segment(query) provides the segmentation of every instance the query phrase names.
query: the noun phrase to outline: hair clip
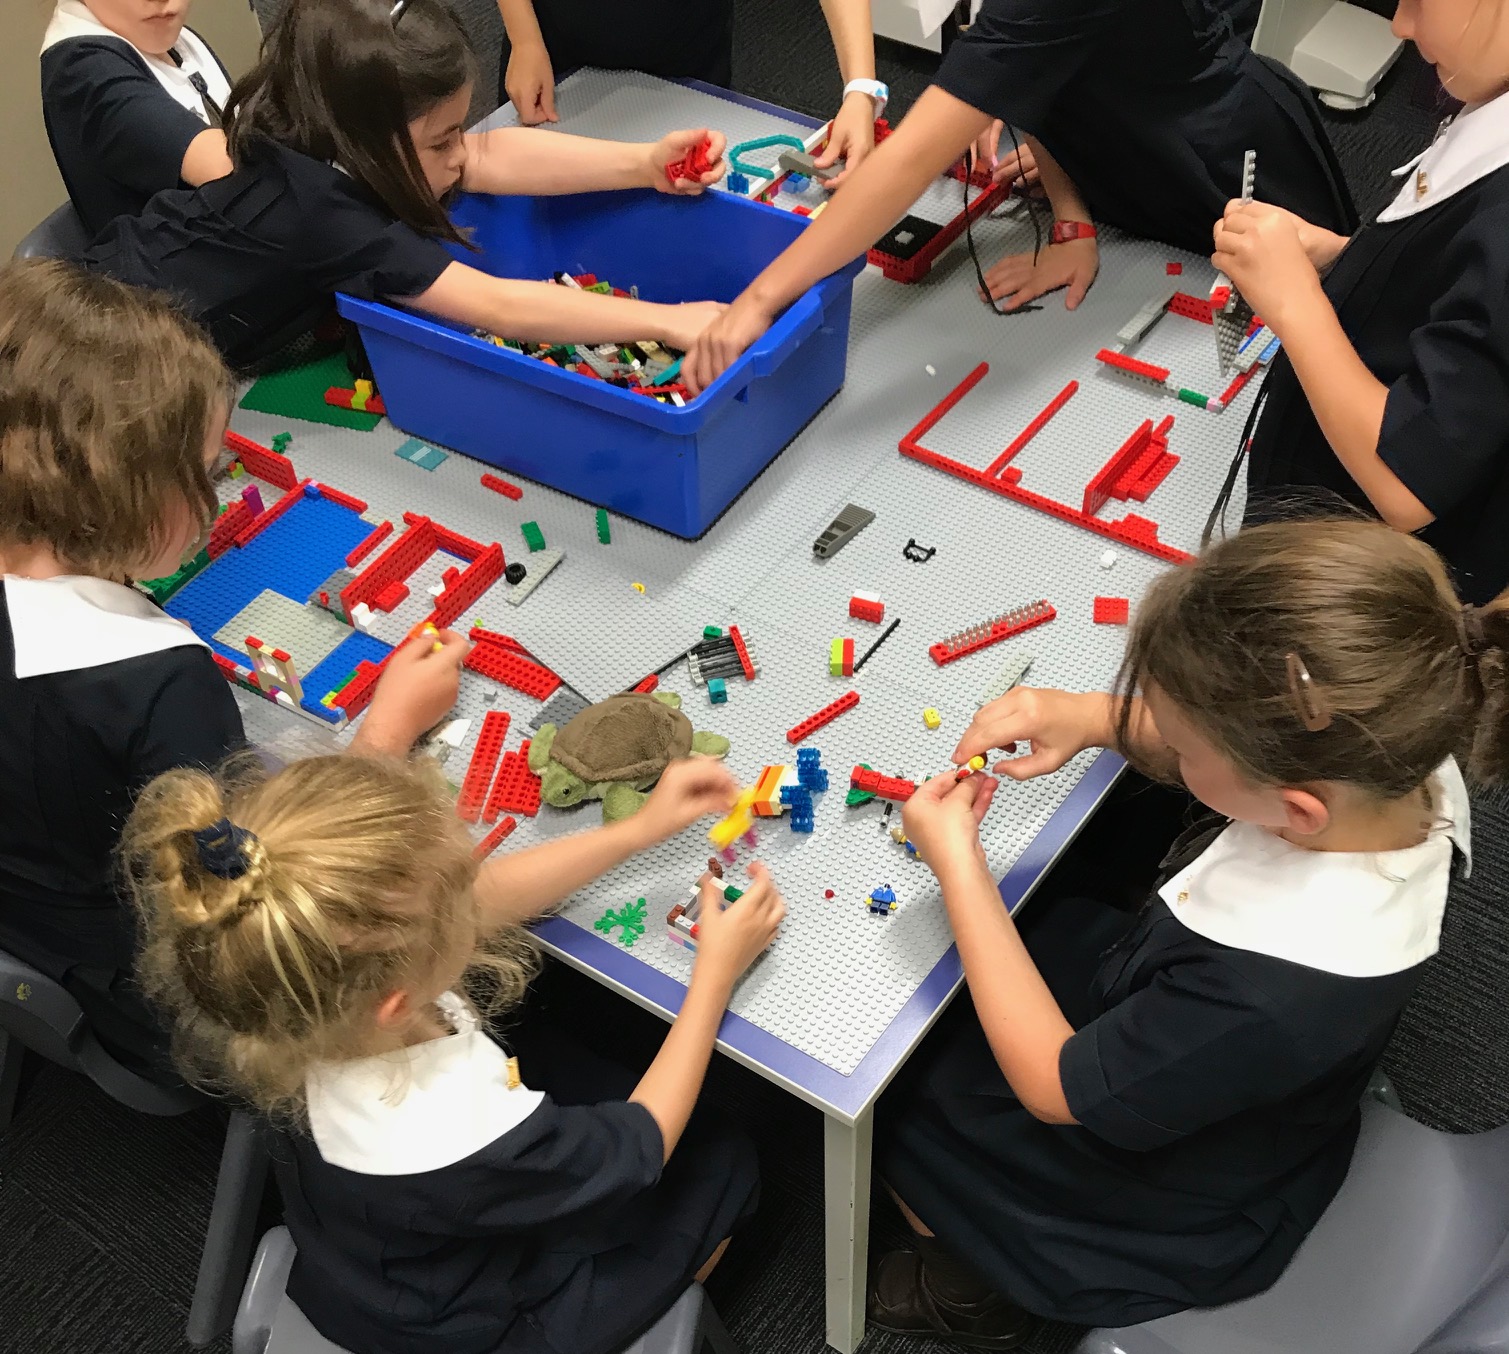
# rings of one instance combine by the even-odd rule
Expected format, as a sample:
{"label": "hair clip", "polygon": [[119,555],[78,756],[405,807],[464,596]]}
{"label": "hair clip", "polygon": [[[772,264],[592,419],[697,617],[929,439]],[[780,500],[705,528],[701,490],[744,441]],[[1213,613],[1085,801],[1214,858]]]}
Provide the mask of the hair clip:
{"label": "hair clip", "polygon": [[1471,658],[1481,653],[1487,645],[1482,609],[1472,604],[1462,605],[1460,612],[1461,634],[1459,644],[1465,656]]}
{"label": "hair clip", "polygon": [[412,0],[396,0],[390,12],[390,21],[393,26],[396,26],[410,6]]}
{"label": "hair clip", "polygon": [[1306,730],[1312,732],[1324,730],[1332,723],[1332,712],[1301,658],[1296,652],[1286,654],[1286,664],[1290,694],[1297,715]]}
{"label": "hair clip", "polygon": [[224,817],[208,827],[192,832],[200,863],[207,873],[224,880],[238,879],[246,873],[249,864],[243,848],[247,842],[256,840],[253,833],[234,824]]}

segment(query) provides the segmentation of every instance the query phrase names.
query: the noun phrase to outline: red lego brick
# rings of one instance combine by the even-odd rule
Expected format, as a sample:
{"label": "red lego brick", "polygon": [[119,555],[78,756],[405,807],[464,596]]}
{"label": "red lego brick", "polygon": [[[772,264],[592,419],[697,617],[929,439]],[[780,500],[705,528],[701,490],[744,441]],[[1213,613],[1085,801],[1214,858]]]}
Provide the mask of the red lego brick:
{"label": "red lego brick", "polygon": [[744,639],[738,627],[731,625],[728,630],[728,636],[732,642],[741,665],[746,680],[753,681],[757,674],[757,669],[753,663]]}
{"label": "red lego brick", "polygon": [[517,486],[489,473],[484,473],[481,477],[481,484],[485,487],[516,501],[521,499],[523,491]]}
{"label": "red lego brick", "polygon": [[1197,297],[1184,292],[1176,292],[1170,300],[1168,308],[1169,312],[1207,324],[1212,324],[1212,305],[1210,299]]}
{"label": "red lego brick", "polygon": [[864,766],[856,766],[851,774],[851,787],[894,802],[904,802],[915,793],[916,785],[913,781],[884,776]]}
{"label": "red lego brick", "polygon": [[364,710],[370,702],[378,680],[392,653],[380,663],[376,665],[364,659],[358,663],[355,675],[336,695],[334,704],[343,710],[349,719],[353,719]]}
{"label": "red lego brick", "polygon": [[[329,405],[350,410],[356,407],[353,403],[355,396],[355,390],[336,387],[329,387],[324,394],[324,402]],[[380,415],[386,415],[385,405],[379,393],[373,391],[360,411]]]}
{"label": "red lego brick", "polygon": [[232,502],[216,520],[211,530],[206,548],[210,559],[216,559],[230,548],[239,532],[250,522],[255,515],[246,501],[238,499]]}
{"label": "red lego brick", "polygon": [[476,823],[487,798],[512,716],[506,712],[490,710],[485,715],[457,800],[457,814],[466,822]]}
{"label": "red lego brick", "polygon": [[1054,619],[1057,610],[1044,599],[1014,609],[991,621],[975,626],[929,646],[929,654],[935,663],[942,666]]}
{"label": "red lego brick", "polygon": [[1171,261],[1166,263],[1165,269],[1166,275],[1173,276],[1177,276],[1182,275],[1183,270],[1183,266],[1181,262]]}
{"label": "red lego brick", "polygon": [[856,595],[851,597],[849,605],[849,617],[877,624],[884,621],[885,608],[883,602],[870,600]]}
{"label": "red lego brick", "polygon": [[435,534],[436,548],[457,556],[467,562],[474,561],[487,548],[481,543],[462,536],[421,514],[405,512],[402,517],[406,525],[412,528],[427,522]]}
{"label": "red lego brick", "polygon": [[673,185],[680,179],[694,180],[711,170],[713,166],[708,154],[711,147],[711,139],[705,139],[681,159],[668,163],[665,167],[666,180]]}
{"label": "red lego brick", "polygon": [[375,610],[391,613],[409,596],[409,590],[406,584],[396,581],[384,586],[372,600],[371,605]]}
{"label": "red lego brick", "polygon": [[468,631],[468,636],[473,642],[490,644],[525,657],[529,657],[528,651],[512,637],[502,633],[488,630],[475,625]]}
{"label": "red lego brick", "polygon": [[540,803],[541,779],[529,770],[527,761],[530,741],[526,740],[517,752],[504,754],[483,815],[484,822],[493,822],[499,812],[520,813],[532,817],[537,814]]}
{"label": "red lego brick", "polygon": [[1095,624],[1127,625],[1129,617],[1129,600],[1125,598],[1099,596],[1094,599],[1093,608],[1093,620]]}
{"label": "red lego brick", "polygon": [[1164,384],[1170,375],[1170,369],[1144,362],[1113,350],[1103,348],[1096,353],[1096,359],[1102,363],[1131,375],[1148,380],[1159,385]]}
{"label": "red lego brick", "polygon": [[902,260],[873,248],[868,253],[868,262],[880,268],[887,278],[904,283],[915,282],[926,276],[939,255],[963,233],[967,223],[986,215],[1010,195],[1010,185],[1002,183],[981,191],[971,203],[909,259]]}
{"label": "red lego brick", "polygon": [[465,658],[465,666],[485,677],[542,701],[548,698],[561,684],[560,679],[546,668],[490,644],[477,644]]}
{"label": "red lego brick", "polygon": [[858,704],[860,697],[858,691],[850,690],[838,699],[788,731],[786,735],[788,742],[794,744],[799,742],[830,723],[840,715]]}
{"label": "red lego brick", "polygon": [[1209,303],[1213,312],[1225,309],[1231,300],[1232,290],[1229,285],[1215,286],[1210,293]]}
{"label": "red lego brick", "polygon": [[802,205],[798,205],[791,208],[792,214],[803,217],[810,217],[812,214],[810,209]]}
{"label": "red lego brick", "polygon": [[223,675],[233,682],[238,682],[241,676],[241,671],[236,664],[222,655],[211,651],[212,659]]}
{"label": "red lego brick", "polygon": [[997,478],[989,478],[981,471],[923,447],[918,440],[942,419],[989,371],[989,363],[982,362],[931,412],[901,440],[898,448],[902,455],[1005,498],[1171,563],[1189,563],[1195,556],[1158,541],[1156,524],[1132,515],[1120,522],[1106,522],[1039,494],[1022,488],[1005,474]]}
{"label": "red lego brick", "polygon": [[304,497],[303,488],[313,482],[307,479],[297,483],[269,508],[243,524],[233,537],[232,544],[239,546],[244,546],[269,525],[291,509],[295,503]]}
{"label": "red lego brick", "polygon": [[633,689],[634,693],[644,694],[653,693],[659,686],[659,677],[655,674],[651,674],[639,682]]}
{"label": "red lego brick", "polygon": [[392,521],[385,521],[378,526],[354,549],[346,557],[347,568],[354,568],[385,540],[393,530]]}
{"label": "red lego brick", "polygon": [[[988,479],[999,475],[1012,459],[1031,441],[1079,390],[1078,380],[1071,380],[1059,393],[1026,427],[983,472]],[[1020,478],[1020,471],[1013,471],[1010,481],[1014,482]]]}
{"label": "red lego brick", "polygon": [[1239,374],[1218,398],[1220,405],[1224,408],[1228,406],[1245,386],[1260,369],[1256,364],[1246,371]]}
{"label": "red lego brick", "polygon": [[224,435],[224,445],[239,458],[247,472],[251,475],[284,490],[291,489],[297,482],[297,475],[290,460],[228,429]]}
{"label": "red lego brick", "polygon": [[1112,456],[1086,487],[1081,512],[1088,517],[1094,517],[1113,495],[1116,484],[1133,469],[1151,443],[1153,436],[1152,420],[1145,420]]}
{"label": "red lego brick", "polygon": [[376,595],[389,584],[407,579],[440,547],[434,525],[428,518],[417,517],[410,520],[410,514],[405,514],[407,529],[400,535],[360,574],[341,591],[340,599],[344,613],[349,618],[353,607],[360,602],[372,604]]}
{"label": "red lego brick", "polygon": [[515,829],[518,822],[511,816],[506,816],[473,849],[473,858],[479,860],[485,860]]}
{"label": "red lego brick", "polygon": [[431,618],[436,625],[445,628],[468,608],[502,576],[504,568],[504,557],[501,545],[494,543],[479,555],[457,579],[438,596]]}
{"label": "red lego brick", "polygon": [[581,287],[585,288],[597,285],[599,280],[596,274],[590,273],[582,273],[584,274],[573,275],[573,280],[577,282]]}
{"label": "red lego brick", "polygon": [[322,497],[348,508],[359,514],[367,510],[368,504],[364,501],[322,483],[317,484]]}

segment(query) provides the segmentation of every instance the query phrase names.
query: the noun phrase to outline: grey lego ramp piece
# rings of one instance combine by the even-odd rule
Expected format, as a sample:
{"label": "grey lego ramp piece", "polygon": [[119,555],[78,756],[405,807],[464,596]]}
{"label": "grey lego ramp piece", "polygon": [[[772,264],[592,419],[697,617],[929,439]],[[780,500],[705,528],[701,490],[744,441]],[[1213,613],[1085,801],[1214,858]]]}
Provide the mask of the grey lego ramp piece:
{"label": "grey lego ramp piece", "polygon": [[505,601],[511,606],[517,607],[527,600],[555,569],[564,556],[563,551],[548,548],[537,551],[528,552],[525,556],[515,554],[509,562],[523,564],[527,570],[525,578],[519,584],[505,585],[502,595]]}
{"label": "grey lego ramp piece", "polygon": [[[1115,676],[1127,630],[1090,622],[1095,596],[1137,597],[1165,564],[900,456],[896,444],[983,359],[991,370],[922,441],[932,449],[983,469],[1072,378],[1080,391],[1015,460],[1025,486],[1077,507],[1086,483],[1143,420],[1175,416],[1168,449],[1181,460],[1145,504],[1111,502],[1102,518],[1134,512],[1158,522],[1164,542],[1192,550],[1232,457],[1257,378],[1223,414],[1208,413],[1105,371],[1093,356],[1162,284],[1168,259],[1184,262],[1184,291],[1203,297],[1213,277],[1207,261],[1104,231],[1098,283],[1072,315],[1053,295],[1031,316],[997,317],[975,300],[972,270],[962,244],[948,251],[923,283],[903,287],[870,270],[856,280],[847,385],[699,543],[685,542],[614,515],[612,545],[598,545],[592,506],[517,477],[525,496],[515,503],[479,486],[484,467],[459,454],[427,473],[390,455],[403,436],[386,422],[368,434],[236,411],[236,429],[262,442],[291,427],[296,470],[369,500],[371,516],[399,521],[407,508],[528,563],[518,524],[533,519],[566,557],[537,595],[513,609],[498,584],[461,617],[510,634],[594,700],[626,688],[697,641],[705,624],[740,624],[762,667],[756,682],[729,681],[727,705],[712,707],[680,662],[660,680],[682,696],[693,725],[731,738],[730,765],[746,785],[764,764],[795,761],[784,732],[852,686],[862,702],[807,742],[821,750],[833,788],[816,798],[816,833],[796,837],[782,821],[760,826],[761,848],[792,908],[781,942],[740,985],[732,1009],[844,1074],[850,1072],[950,943],[946,919],[926,868],[910,863],[880,827],[880,806],[844,809],[848,772],[860,760],[889,775],[939,772],[986,689],[1012,657],[1031,652],[1035,686],[1101,689]],[[608,106],[599,97],[565,105],[565,126],[591,134],[650,136],[674,125],[718,125],[736,139],[788,129],[780,121],[681,87],[614,74],[619,125],[576,123],[572,108]],[[645,896],[660,915],[684,895],[709,853],[704,823],[580,892],[564,911],[584,928],[627,897]],[[992,870],[1004,874],[1082,775],[1087,757],[1047,779],[1003,786],[983,833]],[[1169,314],[1140,343],[1138,357],[1170,367],[1181,384],[1215,398],[1224,390],[1210,326]],[[928,658],[927,645],[989,615],[1041,597],[1055,603],[1058,619],[941,669]],[[459,784],[487,709],[511,712],[507,748],[517,750],[541,704],[466,671],[458,711],[474,724],[446,771]],[[884,629],[847,616],[853,591],[874,592],[901,626],[852,682],[827,676],[828,644],[847,635],[866,648]],[[597,804],[520,819],[511,847],[577,831],[601,820]],[[873,510],[877,518],[831,560],[814,559],[811,543],[848,502]],[[986,267],[1008,249],[1031,249],[1032,229],[1022,220],[984,220],[974,231]],[[635,957],[684,978],[689,956],[655,932],[635,946]],[[867,914],[863,895],[889,881],[902,903],[889,920]],[[924,565],[900,557],[909,536],[939,552]],[[432,603],[410,580],[416,621]],[[923,707],[940,709],[942,729],[924,729]],[[413,623],[405,612],[392,622],[400,635]]]}
{"label": "grey lego ramp piece", "polygon": [[214,638],[236,650],[244,652],[247,636],[254,636],[273,648],[288,651],[301,680],[352,633],[351,627],[324,610],[298,603],[269,589],[263,591],[216,632]]}
{"label": "grey lego ramp piece", "polygon": [[535,732],[546,723],[553,723],[561,728],[591,703],[569,688],[563,686],[542,705],[528,724],[530,731]]}

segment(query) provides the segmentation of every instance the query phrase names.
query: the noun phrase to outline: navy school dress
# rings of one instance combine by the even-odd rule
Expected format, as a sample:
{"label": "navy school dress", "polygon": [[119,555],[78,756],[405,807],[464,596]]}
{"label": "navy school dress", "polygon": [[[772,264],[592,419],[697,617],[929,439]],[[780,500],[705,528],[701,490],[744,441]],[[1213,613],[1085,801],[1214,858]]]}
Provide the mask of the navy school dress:
{"label": "navy school dress", "polygon": [[[1436,518],[1418,534],[1444,557],[1464,600],[1484,605],[1509,585],[1509,95],[1457,118],[1418,163],[1408,167],[1398,200],[1354,236],[1324,279],[1324,290],[1363,363],[1389,389],[1377,454]],[[1323,506],[1337,497],[1372,512],[1367,498],[1332,451],[1287,357],[1280,354],[1267,379],[1249,451],[1247,520],[1283,515],[1311,499]]]}
{"label": "navy school dress", "polygon": [[1257,150],[1258,196],[1344,234],[1355,226],[1355,211],[1311,94],[1287,72],[1266,63],[1232,33],[1227,16],[1210,0],[986,0],[974,23],[950,46],[934,82],[949,94],[1039,139],[1077,186],[1097,222],[1208,255],[1214,224],[1229,200],[1240,195],[1244,152]]}
{"label": "navy school dress", "polygon": [[529,1028],[508,1034],[524,1084],[510,1084],[507,1054],[449,993],[439,1003],[456,1032],[394,1055],[325,1067],[308,1080],[309,1133],[285,1133],[275,1161],[297,1257],[288,1284],[289,1294],[324,1337],[361,1354],[616,1354],[668,1310],[719,1245],[754,1208],[758,1177],[753,1144],[699,1109],[665,1165],[660,1130],[646,1108],[627,1101],[637,1078],[565,1037]]}
{"label": "navy school dress", "polygon": [[229,176],[195,188],[157,193],[138,216],[118,218],[84,255],[83,264],[128,284],[168,291],[207,332],[232,368],[249,368],[279,351],[330,315],[334,293],[340,290],[367,300],[413,297],[426,291],[454,260],[442,243],[405,225],[359,183],[333,166],[263,140]]}
{"label": "navy school dress", "polygon": [[114,853],[135,795],[155,776],[179,766],[212,767],[243,744],[243,730],[232,692],[201,640],[136,590],[101,579],[74,577],[32,580],[6,576],[0,596],[0,760],[0,946],[60,983],[77,999],[101,1044],[133,1071],[164,1084],[181,1085],[167,1058],[168,1037],[132,980],[136,935],[132,907],[115,868]]}
{"label": "navy school dress", "polygon": [[881,1174],[944,1244],[1005,1296],[1043,1317],[1095,1325],[1132,1324],[1191,1307],[1223,1305],[1271,1286],[1337,1191],[1348,1169],[1359,1124],[1358,1101],[1429,956],[1435,952],[1455,850],[1469,851],[1467,794],[1453,762],[1439,771],[1438,816],[1428,842],[1406,851],[1370,854],[1302,852],[1248,824],[1194,828],[1171,851],[1160,886],[1135,920],[1088,900],[1062,900],[1024,926],[1024,938],[1076,1032],[1061,1050],[1060,1075],[1075,1125],[1049,1125],[1028,1114],[1007,1085],[971,1006],[964,1006],[912,1058],[913,1076],[883,1101]]}

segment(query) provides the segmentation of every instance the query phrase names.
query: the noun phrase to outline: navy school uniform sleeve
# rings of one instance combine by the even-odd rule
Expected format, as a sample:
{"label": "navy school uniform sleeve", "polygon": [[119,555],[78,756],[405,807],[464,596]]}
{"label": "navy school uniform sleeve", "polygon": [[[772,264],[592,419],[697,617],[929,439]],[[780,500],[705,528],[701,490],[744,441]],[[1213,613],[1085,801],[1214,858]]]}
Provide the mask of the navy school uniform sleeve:
{"label": "navy school uniform sleeve", "polygon": [[1101,31],[1125,6],[1125,0],[987,0],[974,21],[952,44],[940,67],[935,83],[952,95],[990,115],[1029,132],[1039,130],[1064,87],[1081,72],[1094,56]]}
{"label": "navy school uniform sleeve", "polygon": [[192,140],[207,129],[206,123],[170,96],[122,40],[75,38],[59,44],[43,56],[43,96],[49,118],[65,121],[77,129],[77,143],[90,149],[97,172],[146,196],[179,182],[183,159]]}
{"label": "navy school uniform sleeve", "polygon": [[1105,1012],[1066,1041],[1060,1055],[1060,1074],[1068,1107],[1080,1125],[1114,1146],[1137,1151],[1156,1149],[1249,1108],[1278,1102],[1315,1079],[1335,1063],[1304,1030],[1287,1024],[1280,1005],[1227,964],[1191,960],[1160,972],[1149,985]]}
{"label": "navy school uniform sleeve", "polygon": [[475,1160],[488,1174],[466,1201],[467,1224],[478,1232],[516,1233],[525,1230],[565,1236],[593,1223],[599,1215],[627,1203],[659,1182],[663,1165],[663,1139],[655,1119],[642,1105],[622,1100],[577,1106],[560,1106],[547,1096],[528,1118]]}
{"label": "navy school uniform sleeve", "polygon": [[1446,245],[1442,274],[1453,281],[1409,339],[1413,365],[1389,389],[1378,445],[1379,457],[1436,517],[1444,516],[1487,491],[1502,474],[1509,451],[1509,207],[1484,211]]}
{"label": "navy school uniform sleeve", "polygon": [[133,792],[163,772],[180,767],[213,768],[244,745],[244,729],[233,693],[206,650],[196,647],[172,650],[151,657],[150,685],[144,715],[131,731],[125,751],[130,782]]}

